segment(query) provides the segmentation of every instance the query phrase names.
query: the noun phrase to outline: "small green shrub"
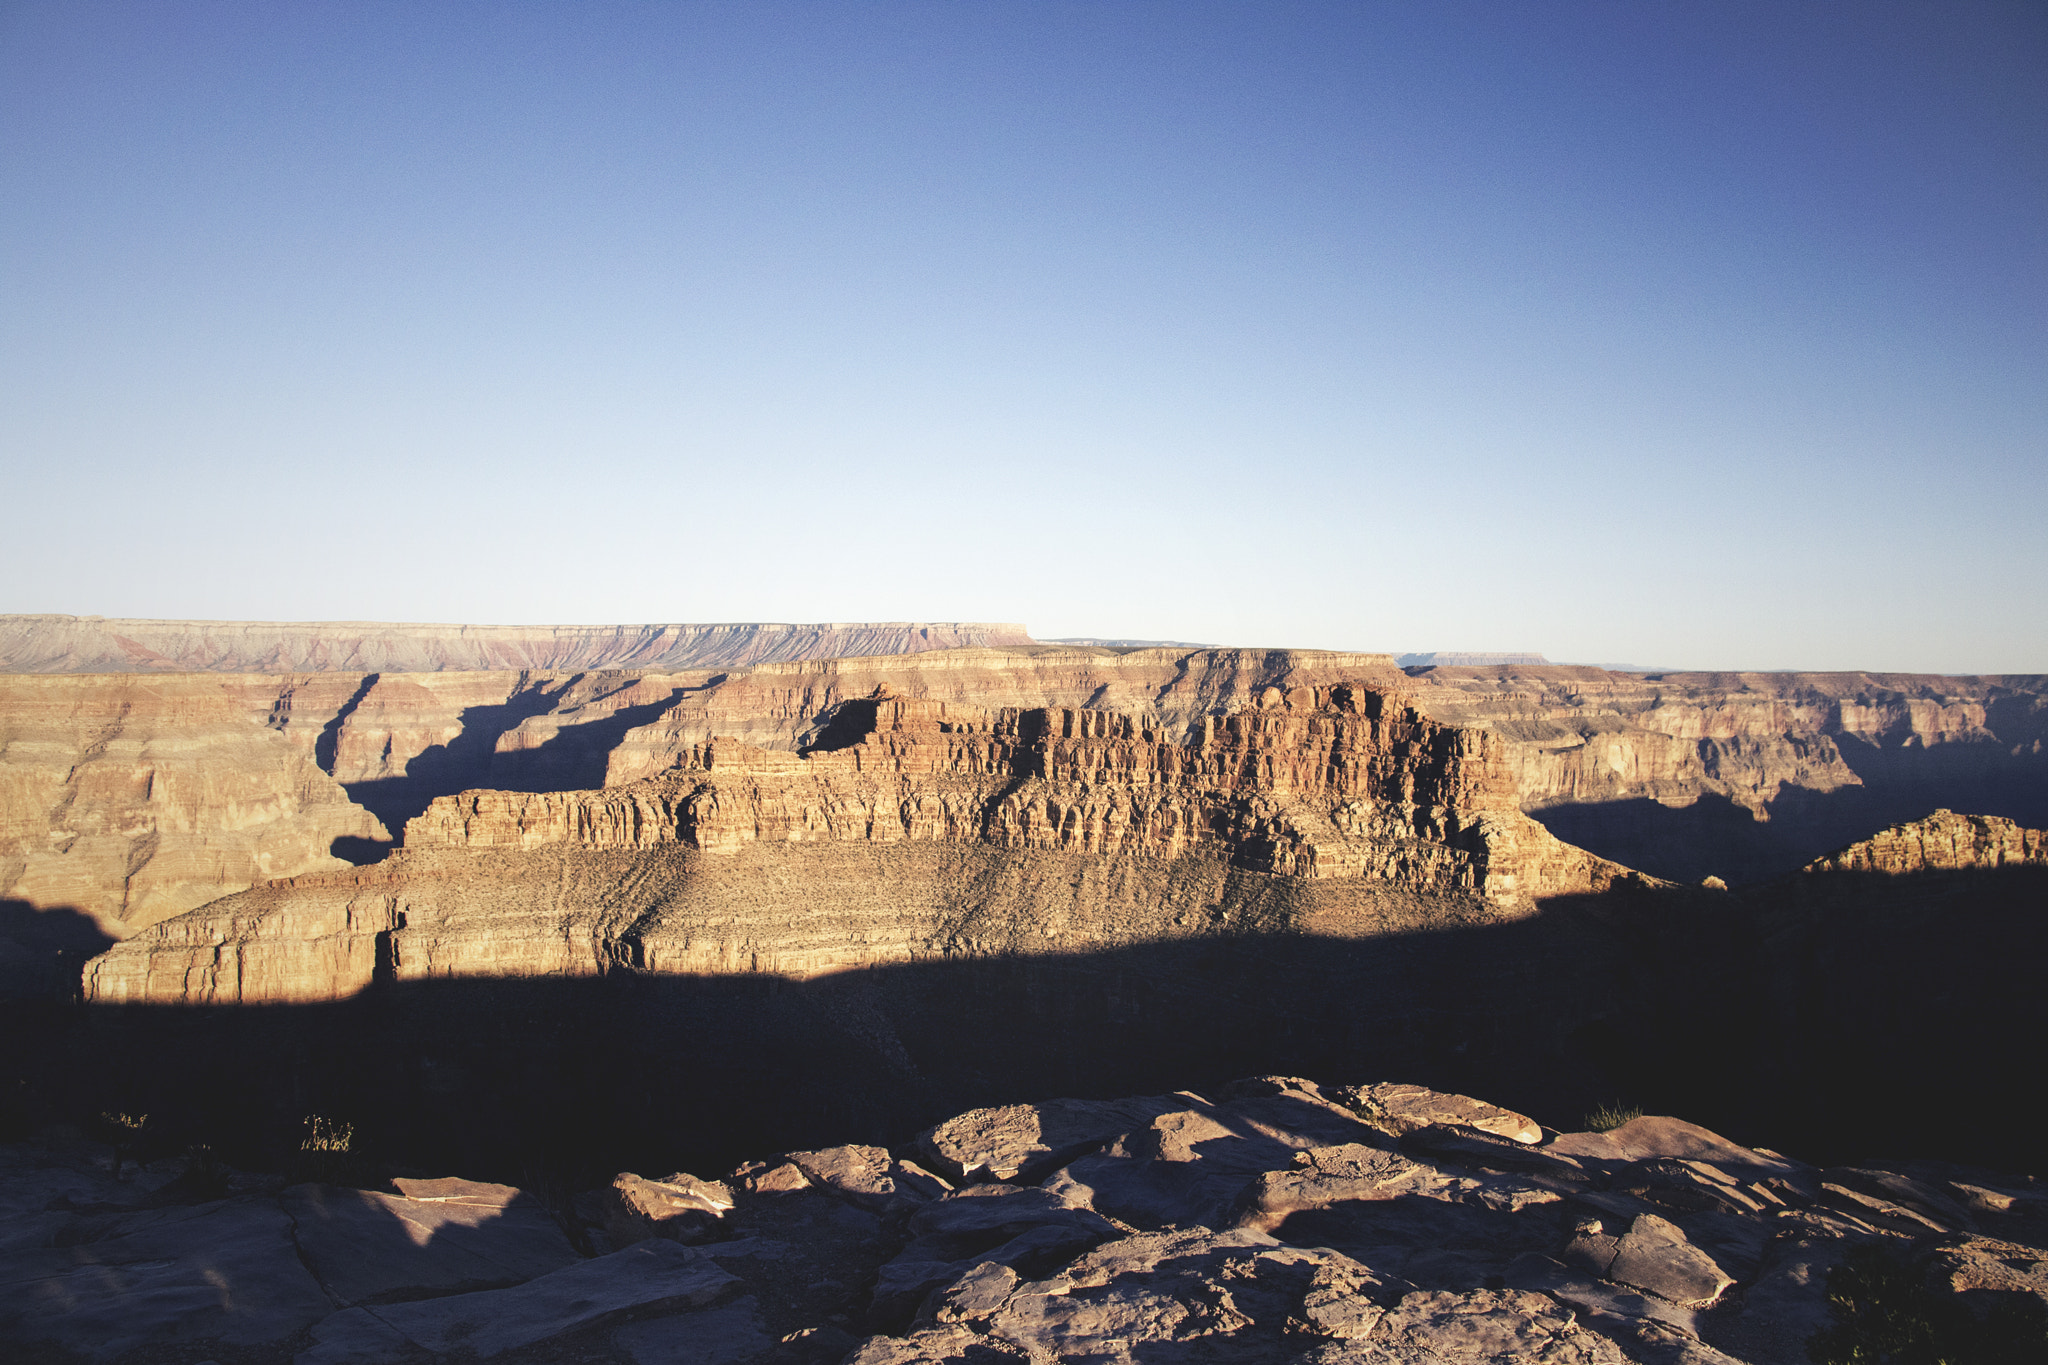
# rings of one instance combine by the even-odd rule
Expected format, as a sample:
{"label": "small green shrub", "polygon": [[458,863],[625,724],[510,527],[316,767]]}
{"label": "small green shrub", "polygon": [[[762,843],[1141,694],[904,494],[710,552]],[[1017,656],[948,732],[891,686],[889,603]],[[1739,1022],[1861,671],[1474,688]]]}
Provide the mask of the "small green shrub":
{"label": "small green shrub", "polygon": [[1606,1132],[1624,1125],[1643,1116],[1645,1111],[1639,1106],[1624,1105],[1619,1099],[1599,1106],[1584,1116],[1586,1130],[1596,1132]]}
{"label": "small green shrub", "polygon": [[2020,1365],[2048,1360],[2048,1306],[2027,1293],[2000,1293],[1981,1321],[1959,1295],[1937,1288],[1900,1253],[1876,1244],[1851,1249],[1844,1262],[1829,1273],[1827,1297],[1832,1324],[1807,1340],[1807,1353],[1815,1365]]}

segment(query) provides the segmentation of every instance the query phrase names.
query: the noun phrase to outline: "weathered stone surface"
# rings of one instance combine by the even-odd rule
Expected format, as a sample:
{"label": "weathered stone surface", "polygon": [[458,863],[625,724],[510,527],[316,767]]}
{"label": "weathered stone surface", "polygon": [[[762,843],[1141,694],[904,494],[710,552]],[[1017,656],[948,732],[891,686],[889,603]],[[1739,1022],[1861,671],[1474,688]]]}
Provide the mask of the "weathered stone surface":
{"label": "weathered stone surface", "polygon": [[653,1237],[686,1244],[700,1242],[718,1235],[725,1216],[735,1205],[731,1191],[723,1183],[703,1181],[684,1173],[674,1173],[661,1180],[652,1180],[630,1173],[621,1173],[612,1183],[605,1206],[605,1226],[614,1246],[624,1247]]}
{"label": "weathered stone surface", "polygon": [[883,1147],[851,1145],[815,1151],[789,1153],[787,1158],[806,1178],[859,1206],[879,1213],[922,1203],[946,1193],[945,1183],[914,1165],[895,1161]]}
{"label": "weathered stone surface", "polygon": [[730,1365],[775,1349],[778,1340],[762,1328],[759,1302],[750,1295],[719,1307],[632,1323],[616,1329],[611,1340],[636,1365]]}
{"label": "weathered stone surface", "polygon": [[702,1308],[730,1295],[740,1281],[694,1250],[656,1239],[606,1256],[579,1262],[514,1288],[373,1307],[349,1308],[324,1320],[315,1329],[313,1346],[297,1358],[299,1365],[350,1365],[357,1361],[389,1359],[395,1348],[411,1347],[437,1353],[460,1351],[485,1359],[599,1323],[629,1310],[661,1306]]}
{"label": "weathered stone surface", "polygon": [[1092,1209],[1071,1207],[1057,1195],[1041,1189],[982,1184],[919,1207],[907,1223],[911,1240],[881,1271],[873,1294],[877,1314],[886,1317],[906,1315],[934,1288],[948,1283],[978,1264],[989,1263],[1039,1274],[1118,1234],[1117,1226]]}
{"label": "weathered stone surface", "polygon": [[[537,1200],[503,1186],[471,1186],[489,1195],[424,1200],[318,1185],[299,1185],[283,1191],[278,1202],[292,1222],[294,1240],[303,1259],[338,1305],[353,1305],[513,1285],[561,1268],[579,1259],[561,1229]],[[471,1182],[409,1182],[431,1186]],[[495,1191],[511,1196],[497,1201]]]}
{"label": "weathered stone surface", "polygon": [[1354,1361],[1374,1365],[1431,1365],[1452,1361],[1479,1365],[1629,1365],[1629,1359],[1611,1340],[1578,1326],[1573,1314],[1544,1295],[1509,1290],[1409,1294],[1384,1316],[1367,1339],[1315,1350],[1302,1357],[1304,1365],[1338,1365]]}
{"label": "weathered stone surface", "polygon": [[1102,1153],[1078,1159],[1064,1169],[1060,1188],[1078,1190],[1093,1208],[1139,1227],[1201,1224],[1218,1227],[1226,1221],[1249,1183],[1262,1173],[1290,1168],[1297,1153],[1375,1138],[1380,1134],[1342,1109],[1306,1092],[1243,1094],[1215,1105],[1196,1100],[1190,1108],[1163,1114],[1120,1138]]}
{"label": "weathered stone surface", "polygon": [[255,1345],[287,1339],[332,1311],[333,1304],[294,1253],[290,1221],[272,1202],[232,1200],[193,1207],[154,1209],[62,1221],[0,1251],[0,1342],[51,1342],[94,1360],[110,1359],[146,1344],[197,1342]]}
{"label": "weathered stone surface", "polygon": [[1441,1179],[1437,1172],[1403,1155],[1376,1147],[1354,1143],[1309,1150],[1294,1158],[1291,1167],[1258,1177],[1241,1195],[1231,1226],[1263,1232],[1271,1232],[1290,1216],[1353,1200],[1389,1200],[1416,1193]]}
{"label": "weathered stone surface", "polygon": [[1712,1304],[1734,1281],[1712,1258],[1689,1242],[1683,1230],[1665,1218],[1647,1214],[1635,1218],[1627,1233],[1617,1238],[1602,1234],[1581,1234],[1566,1248],[1566,1259],[1614,1282],[1654,1294],[1681,1306],[1698,1308]]}
{"label": "weathered stone surface", "polygon": [[1126,1237],[1090,1251],[1047,1280],[1016,1279],[983,1266],[970,1267],[934,1300],[930,1324],[902,1338],[872,1338],[851,1359],[854,1363],[1012,1359],[1141,1362],[1166,1352],[1185,1360],[1284,1361],[1299,1353],[1300,1341],[1287,1336],[1287,1326],[1313,1294],[1318,1314],[1340,1330],[1352,1330],[1363,1314],[1338,1308],[1336,1286],[1359,1288],[1377,1283],[1369,1271],[1326,1249],[1284,1247],[1257,1233],[1193,1230]]}
{"label": "weathered stone surface", "polygon": [[[1813,1170],[1669,1118],[1641,1122],[1577,1158],[1468,1128],[1421,1127],[1404,1135],[1405,1150],[1300,1078],[1258,1077],[1214,1090],[1099,1104],[1131,1126],[1035,1187],[985,1181],[954,1190],[877,1146],[829,1147],[741,1166],[731,1183],[632,1177],[579,1207],[593,1220],[625,1190],[662,1215],[730,1213],[743,1237],[687,1248],[660,1237],[583,1261],[532,1199],[512,1187],[450,1178],[400,1178],[401,1195],[307,1186],[184,1207],[173,1161],[115,1181],[110,1153],[73,1139],[0,1150],[0,1348],[45,1343],[107,1361],[138,1346],[266,1360],[313,1328],[299,1365],[366,1365],[535,1351],[520,1360],[611,1351],[637,1365],[818,1365],[850,1354],[859,1361],[1378,1362],[1551,1361],[1566,1365],[1798,1365],[1808,1337],[1827,1322],[1826,1275],[1857,1245],[1888,1242],[1968,1306],[2005,1294],[2048,1299],[2047,1257],[2029,1181],[1922,1161]],[[1215,1191],[1250,1172],[1222,1233],[1191,1220],[1136,1232],[1118,1218],[1152,1198],[1154,1217],[1215,1205]],[[1953,1218],[1981,1219],[1996,1235],[1951,1231]],[[1968,1210],[1946,1192],[1985,1191]],[[903,1333],[854,1340],[851,1326]],[[1506,1156],[1526,1165],[1501,1172],[1483,1164]],[[1375,1140],[1304,1145],[1351,1133]]]}
{"label": "weathered stone surface", "polygon": [[1007,1180],[1038,1175],[1084,1151],[1104,1144],[1184,1103],[1177,1095],[1107,1102],[1059,1099],[1037,1104],[974,1110],[944,1122],[918,1136],[919,1147],[939,1173],[954,1181]]}
{"label": "weathered stone surface", "polygon": [[1700,1126],[1673,1117],[1644,1115],[1603,1135],[1635,1161],[1669,1158],[1700,1161],[1753,1178],[1758,1173],[1793,1175],[1801,1169],[1796,1163],[1740,1146]]}
{"label": "weathered stone surface", "polygon": [[1419,1086],[1387,1083],[1351,1088],[1339,1096],[1369,1120],[1397,1136],[1432,1125],[1463,1126],[1525,1144],[1536,1144],[1542,1137],[1542,1127],[1529,1117],[1465,1096],[1436,1092]]}
{"label": "weathered stone surface", "polygon": [[1955,1292],[1988,1291],[1999,1293],[2024,1293],[2048,1302],[2048,1259],[2039,1245],[2027,1245],[1990,1237],[1969,1236],[1935,1248],[1930,1254],[1934,1275]]}

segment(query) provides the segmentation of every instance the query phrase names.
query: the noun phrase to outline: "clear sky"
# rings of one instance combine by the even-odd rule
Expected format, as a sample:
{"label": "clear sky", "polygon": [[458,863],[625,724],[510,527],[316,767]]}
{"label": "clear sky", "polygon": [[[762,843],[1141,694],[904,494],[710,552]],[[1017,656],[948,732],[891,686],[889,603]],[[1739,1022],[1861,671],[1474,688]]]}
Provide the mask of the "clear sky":
{"label": "clear sky", "polygon": [[1707,667],[2048,671],[2048,5],[2013,3],[1175,3],[946,0],[942,3],[30,3],[0,2],[0,610],[139,616],[519,622],[1020,619],[1037,632],[1364,649],[1541,650],[1553,658]]}

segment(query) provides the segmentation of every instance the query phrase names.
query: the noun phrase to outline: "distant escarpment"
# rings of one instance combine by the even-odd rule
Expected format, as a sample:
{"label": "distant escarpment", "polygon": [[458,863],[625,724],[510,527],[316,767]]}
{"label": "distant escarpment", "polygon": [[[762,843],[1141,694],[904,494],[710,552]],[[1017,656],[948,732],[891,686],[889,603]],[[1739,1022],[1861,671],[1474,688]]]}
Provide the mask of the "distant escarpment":
{"label": "distant escarpment", "polygon": [[868,654],[898,654],[971,646],[1028,646],[1033,643],[1024,625],[1009,623],[662,624],[585,626],[521,626],[355,622],[259,622],[158,620],[46,615],[0,615],[0,672],[57,673],[146,672],[428,672],[463,670],[630,668],[664,670],[747,666],[755,663]]}
{"label": "distant escarpment", "polygon": [[1596,668],[1502,666],[1410,669],[1418,708],[1444,723],[1484,727],[1502,738],[1521,787],[1523,807],[1567,840],[1657,875],[1679,880],[1758,881],[1795,870],[1826,850],[1941,807],[2002,816],[2033,826],[2048,825],[2048,679],[2038,675],[1977,677],[1856,673],[1616,673]]}
{"label": "distant escarpment", "polygon": [[[407,854],[373,870],[235,897],[134,939],[92,964],[87,994],[102,1001],[336,998],[388,976],[602,972],[618,961],[655,970],[825,970],[975,947],[957,926],[986,911],[993,885],[1018,878],[998,940],[1066,950],[1120,940],[1080,885],[1155,886],[1157,930],[1210,928],[1267,894],[1245,876],[1368,883],[1399,892],[1524,908],[1536,897],[1602,891],[1634,874],[1561,843],[1516,810],[1512,780],[1488,735],[1436,725],[1393,696],[1347,683],[1323,688],[1270,689],[1256,705],[1173,739],[1131,717],[1077,709],[985,710],[882,697],[842,704],[803,756],[717,739],[692,751],[679,770],[618,787],[555,794],[475,791],[438,799],[407,828]],[[622,916],[565,889],[578,861],[520,872],[532,882],[450,916],[421,913],[420,895],[461,861],[552,850],[632,855],[663,851],[728,859],[745,849],[813,845],[936,846],[1081,855],[1065,886],[1038,886],[1022,862],[879,858],[878,874],[903,888],[903,916],[863,915],[837,949],[819,949],[783,932],[794,907],[825,893],[831,860],[820,862],[800,887],[755,858],[757,903],[742,916]],[[688,907],[706,865],[701,856],[652,860],[638,894]],[[1178,873],[1095,866],[1137,858]],[[608,863],[589,875],[629,877]]]}

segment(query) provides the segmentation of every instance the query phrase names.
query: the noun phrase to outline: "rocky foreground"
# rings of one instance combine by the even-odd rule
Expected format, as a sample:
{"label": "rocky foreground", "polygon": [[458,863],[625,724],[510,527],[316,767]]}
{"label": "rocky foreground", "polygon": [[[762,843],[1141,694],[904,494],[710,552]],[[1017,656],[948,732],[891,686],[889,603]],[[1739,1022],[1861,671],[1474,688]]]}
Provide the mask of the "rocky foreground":
{"label": "rocky foreground", "polygon": [[[463,1359],[677,1365],[847,1361],[857,1365],[952,1361],[1646,1362],[1650,1365],[1803,1362],[1813,1334],[1829,1327],[1828,1275],[1843,1263],[1893,1265],[1912,1308],[1949,1335],[1948,1360],[2040,1359],[2048,1343],[2048,1195],[2034,1179],[1910,1161],[1818,1169],[1669,1117],[1639,1117],[1605,1132],[1557,1133],[1489,1103],[1398,1084],[1326,1089],[1298,1078],[1256,1077],[1218,1091],[978,1109],[937,1125],[895,1151],[864,1145],[770,1155],[715,1179],[621,1174],[608,1189],[546,1195],[457,1179],[398,1178],[378,1190],[295,1184],[176,1159],[122,1171],[109,1149],[53,1138],[0,1153],[0,1340],[30,1359],[319,1365]],[[2007,1355],[1960,1353],[1993,1338]]]}

